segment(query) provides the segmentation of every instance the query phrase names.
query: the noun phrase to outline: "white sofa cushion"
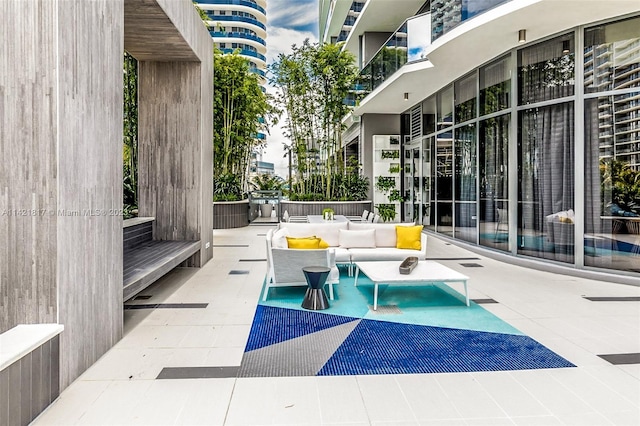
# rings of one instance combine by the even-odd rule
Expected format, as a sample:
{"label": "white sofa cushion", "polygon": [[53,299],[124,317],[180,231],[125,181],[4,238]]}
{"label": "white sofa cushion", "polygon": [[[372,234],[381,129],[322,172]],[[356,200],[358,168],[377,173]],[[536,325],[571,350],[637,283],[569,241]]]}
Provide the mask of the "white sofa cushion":
{"label": "white sofa cushion", "polygon": [[376,247],[396,247],[396,226],[414,226],[414,223],[361,223],[349,222],[349,230],[375,229],[375,233]]}
{"label": "white sofa cushion", "polygon": [[338,247],[337,247],[333,250],[335,250],[335,262],[338,263],[349,263],[351,262],[351,258],[349,249]]}
{"label": "white sofa cushion", "polygon": [[339,230],[342,229],[346,230],[348,227],[348,222],[326,223],[292,223],[290,222],[285,224],[280,224],[281,228],[288,228],[289,236],[296,237],[316,236],[324,240],[332,247],[339,247]]}
{"label": "white sofa cushion", "polygon": [[339,232],[339,246],[342,248],[376,248],[375,229],[349,230],[341,230]]}
{"label": "white sofa cushion", "polygon": [[283,228],[276,230],[273,234],[271,242],[273,248],[288,248],[286,237],[290,236],[288,228]]}

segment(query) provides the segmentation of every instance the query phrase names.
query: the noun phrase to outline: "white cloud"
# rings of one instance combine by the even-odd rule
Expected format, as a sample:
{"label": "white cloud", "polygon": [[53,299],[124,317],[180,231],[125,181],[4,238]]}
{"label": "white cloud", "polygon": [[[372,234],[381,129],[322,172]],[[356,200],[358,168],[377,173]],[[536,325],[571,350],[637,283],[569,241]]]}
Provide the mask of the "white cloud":
{"label": "white cloud", "polygon": [[268,29],[267,42],[267,63],[270,64],[274,62],[281,53],[286,54],[291,53],[292,44],[301,45],[305,39],[309,39],[312,43],[317,42],[317,35],[311,32],[305,31],[298,31],[290,28],[272,27]]}
{"label": "white cloud", "polygon": [[313,0],[270,0],[268,6],[268,10],[267,14],[269,26],[280,27],[284,26],[300,30],[304,28],[308,30],[313,27],[316,27],[318,23],[318,15],[319,11],[317,1]]}

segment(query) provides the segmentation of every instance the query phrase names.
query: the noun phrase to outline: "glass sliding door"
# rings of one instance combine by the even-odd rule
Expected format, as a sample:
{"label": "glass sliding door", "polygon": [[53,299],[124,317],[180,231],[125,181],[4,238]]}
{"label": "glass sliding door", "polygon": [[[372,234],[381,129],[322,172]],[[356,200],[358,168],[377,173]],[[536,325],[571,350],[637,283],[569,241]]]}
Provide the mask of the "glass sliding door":
{"label": "glass sliding door", "polygon": [[451,236],[453,235],[453,173],[454,159],[452,130],[438,134],[435,142],[436,146],[435,159],[436,163],[435,167],[436,175],[436,226],[437,232]]}
{"label": "glass sliding door", "polygon": [[454,237],[460,239],[474,243],[477,243],[477,205],[476,186],[477,184],[476,125],[472,124],[455,129],[454,133],[455,137],[455,192],[454,196],[455,200],[455,228]]}
{"label": "glass sliding door", "polygon": [[574,134],[575,126],[574,101],[549,104],[554,100],[575,95],[575,59],[574,33],[569,33],[518,51],[518,105],[530,105],[529,109],[518,111],[518,227],[517,252],[521,254],[574,264],[575,226],[574,200],[575,176],[574,158],[575,148]]}
{"label": "glass sliding door", "polygon": [[417,224],[421,223],[425,226],[429,226],[432,222],[431,208],[432,188],[433,175],[432,168],[432,157],[431,153],[432,149],[433,138],[424,138],[422,144],[422,166],[421,164],[422,174],[421,189],[422,195],[421,199],[422,201],[421,210],[420,210],[422,217],[416,217]]}
{"label": "glass sliding door", "polygon": [[422,140],[418,140],[404,146],[405,155],[404,172],[404,193],[403,197],[404,207],[404,221],[421,223],[421,205],[423,198],[421,187],[422,177],[422,156],[421,154]]}
{"label": "glass sliding door", "polygon": [[518,234],[517,249],[520,254],[573,263],[574,255],[574,181],[575,177],[574,156],[574,102],[568,102],[520,111],[519,122],[518,157],[519,161],[518,182]]}
{"label": "glass sliding door", "polygon": [[506,251],[510,251],[509,236],[509,224],[508,211],[509,207],[508,192],[508,149],[510,125],[510,114],[500,116],[480,121],[479,142],[480,211],[480,232],[479,241],[481,245]]}
{"label": "glass sliding door", "polygon": [[435,232],[436,228],[436,180],[437,173],[436,168],[437,161],[436,150],[436,137],[427,137],[425,143],[425,154],[423,158],[425,162],[423,165],[423,175],[425,178],[423,182],[423,186],[426,191],[425,205],[423,207],[423,224],[425,228]]}

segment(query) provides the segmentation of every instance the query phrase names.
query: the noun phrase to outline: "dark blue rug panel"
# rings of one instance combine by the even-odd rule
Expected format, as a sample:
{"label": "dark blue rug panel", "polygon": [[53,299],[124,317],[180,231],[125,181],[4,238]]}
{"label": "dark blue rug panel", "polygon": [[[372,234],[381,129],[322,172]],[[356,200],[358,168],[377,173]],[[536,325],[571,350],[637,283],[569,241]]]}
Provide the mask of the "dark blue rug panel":
{"label": "dark blue rug panel", "polygon": [[402,324],[383,321],[363,320],[354,330],[317,374],[321,376],[340,375],[394,374],[493,371],[550,368],[575,367],[571,363],[530,338],[525,336]]}
{"label": "dark blue rug panel", "polygon": [[258,305],[256,311],[245,350],[246,352],[295,338],[340,325],[353,321],[359,320],[359,318],[355,318],[343,316],[322,314],[311,311],[306,311]]}

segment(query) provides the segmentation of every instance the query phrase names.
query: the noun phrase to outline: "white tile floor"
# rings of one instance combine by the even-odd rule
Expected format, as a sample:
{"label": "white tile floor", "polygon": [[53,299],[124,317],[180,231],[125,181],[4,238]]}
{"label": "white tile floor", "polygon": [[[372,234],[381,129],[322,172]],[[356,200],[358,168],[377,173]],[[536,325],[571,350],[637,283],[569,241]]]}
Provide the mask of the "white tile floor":
{"label": "white tile floor", "polygon": [[[640,425],[640,364],[615,366],[599,358],[597,354],[640,352],[640,310],[638,302],[589,302],[581,296],[640,296],[640,288],[530,270],[482,257],[430,236],[428,254],[432,257],[480,257],[481,268],[463,268],[460,261],[446,260],[441,262],[470,276],[470,298],[492,298],[500,303],[482,306],[578,366],[578,368],[500,372],[406,375],[170,380],[154,380],[163,367],[198,366],[239,366],[266,270],[266,262],[243,262],[239,259],[265,259],[264,235],[269,227],[255,226],[239,229],[214,231],[214,259],[201,269],[178,269],[144,292],[154,297],[137,303],[210,303],[206,309],[125,310],[125,337],[60,395],[58,399],[35,421],[35,425],[136,425],[445,425]],[[247,275],[229,275],[229,270],[249,270]],[[245,244],[249,247],[217,247]]]}

